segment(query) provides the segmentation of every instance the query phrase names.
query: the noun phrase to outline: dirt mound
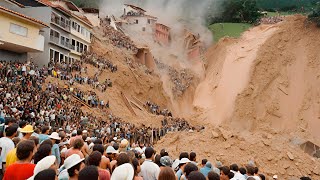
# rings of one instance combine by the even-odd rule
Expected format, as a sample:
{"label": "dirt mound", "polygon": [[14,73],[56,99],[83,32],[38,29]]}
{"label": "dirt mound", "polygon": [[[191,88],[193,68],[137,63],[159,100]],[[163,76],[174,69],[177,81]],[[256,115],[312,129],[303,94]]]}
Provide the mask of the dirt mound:
{"label": "dirt mound", "polygon": [[185,151],[189,152],[193,151],[197,153],[197,161],[200,162],[205,158],[214,164],[216,161],[220,161],[225,165],[236,163],[240,166],[245,166],[250,161],[254,161],[255,165],[259,167],[260,172],[266,175],[267,179],[271,179],[274,174],[278,175],[280,179],[287,179],[295,177],[310,176],[314,179],[320,179],[320,162],[314,158],[305,153],[294,143],[300,140],[289,135],[278,134],[275,132],[261,132],[241,134],[234,134],[230,131],[221,128],[217,129],[207,128],[202,132],[188,132],[172,133],[168,134],[155,145],[157,152],[164,148],[169,152],[169,155],[176,158],[179,157],[179,153]]}

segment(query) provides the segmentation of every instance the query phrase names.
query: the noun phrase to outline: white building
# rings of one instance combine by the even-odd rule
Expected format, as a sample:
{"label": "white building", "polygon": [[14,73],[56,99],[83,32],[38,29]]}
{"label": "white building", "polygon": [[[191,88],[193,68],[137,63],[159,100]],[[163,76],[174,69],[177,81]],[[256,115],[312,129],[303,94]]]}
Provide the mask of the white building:
{"label": "white building", "polygon": [[125,4],[124,7],[124,11],[122,16],[120,17],[123,19],[127,21],[127,25],[123,25],[126,30],[127,27],[125,26],[130,26],[130,30],[133,31],[140,32],[144,32],[152,34],[154,31],[156,21],[157,23],[157,18],[149,15],[145,14],[146,12],[145,10],[139,7],[133,5],[127,4]]}

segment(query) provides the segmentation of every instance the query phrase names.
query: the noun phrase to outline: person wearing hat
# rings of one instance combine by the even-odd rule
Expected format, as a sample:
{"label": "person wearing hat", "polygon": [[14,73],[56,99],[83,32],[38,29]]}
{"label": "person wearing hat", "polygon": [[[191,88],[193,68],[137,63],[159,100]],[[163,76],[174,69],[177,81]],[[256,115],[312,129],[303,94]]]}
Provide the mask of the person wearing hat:
{"label": "person wearing hat", "polygon": [[84,161],[83,163],[84,159],[85,158],[81,158],[78,154],[72,154],[72,155],[65,159],[63,166],[61,168],[60,175],[59,173],[58,179],[61,180],[77,180],[79,175],[79,173],[85,166]]}
{"label": "person wearing hat", "polygon": [[14,142],[11,140],[16,136],[17,132],[18,126],[17,124],[13,124],[5,129],[6,135],[5,137],[0,138],[0,143],[1,153],[0,160],[1,158],[1,163],[0,168],[1,166],[4,173],[5,167],[7,154],[12,150],[15,148]]}
{"label": "person wearing hat", "polygon": [[141,170],[140,175],[145,179],[151,180],[154,179],[158,179],[159,173],[160,173],[160,169],[158,165],[153,162],[155,154],[155,152],[153,148],[152,147],[148,147],[145,149],[145,153],[146,159],[142,165],[141,166]]}
{"label": "person wearing hat", "polygon": [[108,146],[106,150],[107,158],[109,158],[110,162],[110,166],[112,170],[113,168],[117,163],[116,156],[116,154],[119,152],[115,150],[113,146]]}
{"label": "person wearing hat", "polygon": [[51,156],[47,156],[38,162],[35,167],[33,172],[33,176],[32,176],[26,180],[34,180],[35,176],[40,172],[46,169],[52,168],[50,169],[56,170],[57,168],[56,163],[55,165],[56,157],[52,155]]}
{"label": "person wearing hat", "polygon": [[178,178],[178,180],[180,180],[182,175],[183,175],[184,169],[184,168],[187,164],[191,162],[188,158],[182,158],[179,162],[179,169],[176,174],[176,175]]}
{"label": "person wearing hat", "polygon": [[160,158],[160,170],[161,170],[166,167],[170,167],[171,168],[173,163],[170,157],[168,156],[164,156]]}
{"label": "person wearing hat", "polygon": [[21,140],[28,140],[31,136],[34,131],[33,126],[29,125],[27,125],[19,131],[22,133],[23,137],[22,136]]}
{"label": "person wearing hat", "polygon": [[[121,165],[117,167],[116,167],[112,174],[111,179],[112,180],[132,180],[134,176],[134,171],[133,167],[130,163],[126,163]],[[159,177],[157,176],[158,177],[154,178],[152,179],[156,179]],[[145,178],[143,178],[147,180],[149,179]]]}
{"label": "person wearing hat", "polygon": [[61,139],[58,134],[57,132],[53,132],[49,137],[51,140],[53,145],[52,147],[51,154],[55,156],[57,161],[57,164],[60,165],[61,161],[60,154],[60,150],[58,144],[59,144]]}

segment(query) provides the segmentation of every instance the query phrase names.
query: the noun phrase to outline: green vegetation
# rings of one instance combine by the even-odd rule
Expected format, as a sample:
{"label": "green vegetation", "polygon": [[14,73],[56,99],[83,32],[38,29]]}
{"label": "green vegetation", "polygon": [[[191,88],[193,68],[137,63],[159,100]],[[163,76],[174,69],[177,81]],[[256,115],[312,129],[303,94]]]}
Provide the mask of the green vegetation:
{"label": "green vegetation", "polygon": [[311,14],[308,16],[309,20],[310,20],[317,23],[317,26],[320,27],[320,1],[316,3]]}
{"label": "green vegetation", "polygon": [[278,15],[283,16],[292,15],[296,13],[293,12],[268,12],[267,16],[269,17],[278,16]]}
{"label": "green vegetation", "polygon": [[99,5],[101,0],[70,0],[77,5],[77,6],[81,8],[85,7],[90,8],[99,8]]}
{"label": "green vegetation", "polygon": [[251,27],[253,25],[246,23],[217,23],[209,26],[209,28],[212,32],[214,37],[214,41],[216,42],[223,37],[227,36],[232,37],[236,37],[234,38],[240,37],[242,33]]}
{"label": "green vegetation", "polygon": [[304,12],[309,11],[317,0],[256,0],[258,8],[265,11],[281,11],[288,12],[286,11],[300,12]]}

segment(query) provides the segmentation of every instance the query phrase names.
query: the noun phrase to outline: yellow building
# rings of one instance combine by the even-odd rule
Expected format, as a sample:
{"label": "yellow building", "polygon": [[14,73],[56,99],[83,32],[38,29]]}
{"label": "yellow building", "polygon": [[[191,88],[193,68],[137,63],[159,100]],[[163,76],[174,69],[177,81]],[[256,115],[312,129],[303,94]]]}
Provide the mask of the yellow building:
{"label": "yellow building", "polygon": [[40,21],[17,12],[4,7],[0,6],[0,60],[27,61],[27,52],[43,52],[44,48],[44,37],[40,34],[42,29],[49,26]]}

